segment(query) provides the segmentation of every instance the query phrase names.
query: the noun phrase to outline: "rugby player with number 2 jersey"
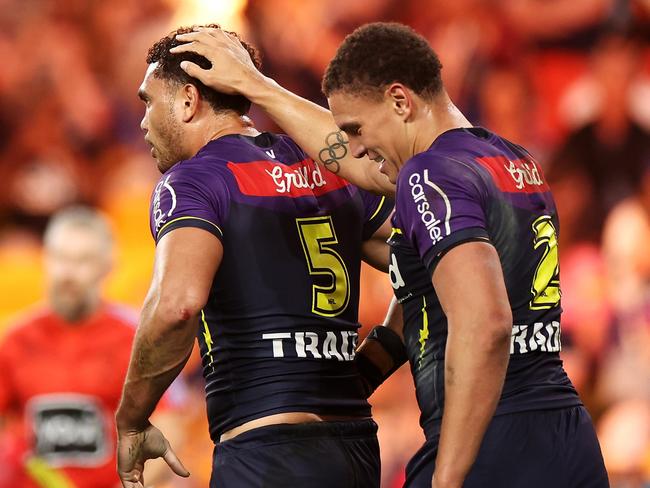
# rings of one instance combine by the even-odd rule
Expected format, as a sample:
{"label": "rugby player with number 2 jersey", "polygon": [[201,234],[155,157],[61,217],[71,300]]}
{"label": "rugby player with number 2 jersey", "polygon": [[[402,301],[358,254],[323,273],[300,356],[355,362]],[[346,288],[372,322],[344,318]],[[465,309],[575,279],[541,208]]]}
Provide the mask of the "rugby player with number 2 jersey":
{"label": "rugby player with number 2 jersey", "polygon": [[[443,488],[476,487],[607,487],[608,480],[592,422],[566,374],[560,359],[560,300],[557,211],[540,166],[525,149],[483,128],[473,126],[451,102],[441,82],[441,63],[426,41],[406,26],[378,23],[361,27],[346,38],[328,67],[322,83],[332,114],[282,88],[259,72],[242,57],[237,41],[216,30],[202,30],[179,37],[188,44],[178,48],[201,53],[214,64],[211,70],[189,64],[184,67],[189,74],[220,91],[243,94],[261,107],[312,156],[327,155],[327,168],[363,186],[363,164],[355,164],[354,158],[377,160],[383,173],[398,186],[391,239],[390,276],[398,304],[391,308],[403,310],[403,320],[388,319],[385,327],[375,328],[355,356],[372,390],[405,360],[403,341],[414,378],[426,442],[408,465],[406,486]],[[343,140],[346,150],[332,151]]]}

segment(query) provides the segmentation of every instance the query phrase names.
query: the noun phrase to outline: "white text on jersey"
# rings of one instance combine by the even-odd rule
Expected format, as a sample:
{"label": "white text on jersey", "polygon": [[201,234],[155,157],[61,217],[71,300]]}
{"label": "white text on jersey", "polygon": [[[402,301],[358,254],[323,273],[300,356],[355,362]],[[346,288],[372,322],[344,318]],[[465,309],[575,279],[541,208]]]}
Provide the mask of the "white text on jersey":
{"label": "white text on jersey", "polygon": [[358,333],[354,331],[340,331],[336,332],[330,331],[326,332],[324,339],[321,343],[318,333],[309,331],[293,332],[266,333],[262,334],[262,340],[272,340],[272,353],[275,358],[291,357],[325,359],[334,359],[340,361],[350,361],[354,360],[356,347],[358,339]]}
{"label": "white text on jersey", "polygon": [[271,171],[266,170],[273,180],[276,186],[277,193],[290,193],[293,186],[298,189],[303,188],[309,188],[313,190],[315,188],[325,186],[326,182],[318,164],[315,164],[312,172],[306,165],[289,171],[285,171],[286,166],[276,165]]}
{"label": "white text on jersey", "polygon": [[540,186],[544,184],[541,178],[538,170],[535,164],[531,162],[531,164],[525,163],[521,163],[517,165],[514,161],[509,161],[509,165],[504,164],[504,168],[509,172],[515,182],[516,188],[521,190],[525,184],[533,186]]}
{"label": "white text on jersey", "polygon": [[550,352],[558,352],[561,350],[560,333],[560,324],[557,320],[547,324],[541,322],[537,322],[532,325],[513,325],[511,340],[510,354],[522,354],[535,351]]}

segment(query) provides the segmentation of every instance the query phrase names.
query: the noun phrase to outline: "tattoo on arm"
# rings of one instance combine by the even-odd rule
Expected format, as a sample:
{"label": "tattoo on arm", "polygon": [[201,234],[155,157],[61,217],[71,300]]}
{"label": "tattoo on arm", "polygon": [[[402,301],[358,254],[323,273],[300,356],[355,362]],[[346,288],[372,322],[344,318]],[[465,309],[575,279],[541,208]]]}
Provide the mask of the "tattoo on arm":
{"label": "tattoo on arm", "polygon": [[147,371],[151,369],[155,365],[154,352],[154,347],[149,344],[147,340],[143,338],[138,342],[136,350],[136,363],[139,371]]}
{"label": "tattoo on arm", "polygon": [[128,452],[128,456],[130,464],[133,464],[137,462],[141,456],[143,442],[146,440],[146,434],[144,438],[145,439],[141,439],[142,433],[138,433],[136,436],[136,443],[129,445]]}
{"label": "tattoo on arm", "polygon": [[347,156],[348,152],[348,143],[341,130],[328,134],[325,140],[326,146],[320,150],[319,155],[320,160],[328,170],[336,174],[340,171],[340,165],[339,161]]}

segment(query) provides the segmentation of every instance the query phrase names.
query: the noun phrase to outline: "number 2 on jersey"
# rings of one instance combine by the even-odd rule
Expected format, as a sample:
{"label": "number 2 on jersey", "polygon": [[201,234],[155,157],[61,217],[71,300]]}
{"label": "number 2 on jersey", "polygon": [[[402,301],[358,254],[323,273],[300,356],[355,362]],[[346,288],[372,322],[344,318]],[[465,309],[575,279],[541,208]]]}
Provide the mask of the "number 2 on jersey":
{"label": "number 2 on jersey", "polygon": [[323,286],[315,284],[312,287],[312,313],[328,317],[333,317],[342,313],[347,307],[350,296],[348,271],[342,258],[332,246],[338,243],[331,216],[304,218],[296,219],[298,231],[307,262],[310,275],[314,277],[319,276],[331,276],[331,285]]}
{"label": "number 2 on jersey", "polygon": [[556,230],[549,215],[545,215],[538,218],[533,222],[532,227],[535,237],[533,241],[533,246],[535,250],[544,245],[542,257],[537,266],[534,276],[531,291],[533,297],[530,302],[530,309],[534,310],[549,309],[554,307],[560,302],[561,294],[559,283],[559,271],[558,246]]}

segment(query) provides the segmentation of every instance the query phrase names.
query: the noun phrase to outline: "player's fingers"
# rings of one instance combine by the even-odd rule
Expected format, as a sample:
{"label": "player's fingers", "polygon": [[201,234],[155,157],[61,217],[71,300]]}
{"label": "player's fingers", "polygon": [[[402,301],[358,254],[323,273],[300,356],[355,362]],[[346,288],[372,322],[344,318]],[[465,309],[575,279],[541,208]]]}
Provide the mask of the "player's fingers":
{"label": "player's fingers", "polygon": [[244,48],[239,39],[232,34],[216,29],[211,29],[210,33],[206,31],[197,32],[193,32],[185,34],[177,34],[176,39],[183,42],[183,44],[170,48],[170,52],[176,54],[184,52],[193,52],[210,59],[209,54],[213,52],[213,49],[237,48],[243,50]]}
{"label": "player's fingers", "polygon": [[211,27],[206,27],[200,26],[195,29],[196,32],[200,32],[205,33],[211,36],[219,38],[218,37],[224,32],[220,29]]}
{"label": "player's fingers", "polygon": [[204,27],[198,27],[196,31],[208,34],[209,36],[218,41],[221,41],[227,43],[234,44],[243,48],[243,46],[238,38],[232,33],[221,29]]}
{"label": "player's fingers", "polygon": [[166,452],[163,457],[165,461],[172,470],[173,472],[182,477],[189,477],[190,475],[189,471],[186,469],[171,447],[168,444]]}
{"label": "player's fingers", "polygon": [[193,41],[191,42],[184,43],[170,49],[170,53],[176,54],[186,52],[193,52],[202,56],[207,57],[208,52],[209,52],[214,48],[200,41]]}
{"label": "player's fingers", "polygon": [[133,479],[127,480],[123,478],[122,477],[121,481],[123,488],[144,488],[143,484],[142,479]]}
{"label": "player's fingers", "polygon": [[216,39],[225,39],[228,33],[221,29],[210,27],[199,27],[194,31],[205,34]]}
{"label": "player's fingers", "polygon": [[182,61],[180,64],[181,69],[182,69],[190,76],[198,80],[207,85],[209,84],[209,70],[206,70],[194,63],[189,61]]}
{"label": "player's fingers", "polygon": [[190,42],[194,41],[207,43],[214,42],[217,37],[209,34],[211,33],[200,31],[193,31],[186,33],[178,34],[175,36],[177,40],[184,42]]}
{"label": "player's fingers", "polygon": [[235,45],[243,49],[243,45],[240,40],[235,34],[227,32],[224,33],[230,43]]}

